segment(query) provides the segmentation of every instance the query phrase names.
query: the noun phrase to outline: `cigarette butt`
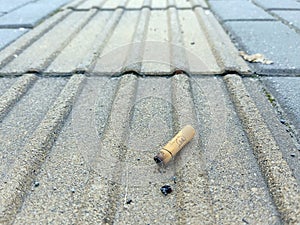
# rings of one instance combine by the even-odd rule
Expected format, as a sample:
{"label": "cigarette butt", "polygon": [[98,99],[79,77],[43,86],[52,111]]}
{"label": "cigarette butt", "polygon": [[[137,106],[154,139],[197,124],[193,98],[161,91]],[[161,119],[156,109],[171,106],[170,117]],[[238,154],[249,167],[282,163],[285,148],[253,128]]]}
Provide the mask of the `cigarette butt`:
{"label": "cigarette butt", "polygon": [[188,125],[187,125],[173,137],[173,139],[168,142],[159,152],[154,158],[155,162],[159,164],[161,163],[166,164],[188,143],[194,136],[195,134],[195,130],[192,126]]}

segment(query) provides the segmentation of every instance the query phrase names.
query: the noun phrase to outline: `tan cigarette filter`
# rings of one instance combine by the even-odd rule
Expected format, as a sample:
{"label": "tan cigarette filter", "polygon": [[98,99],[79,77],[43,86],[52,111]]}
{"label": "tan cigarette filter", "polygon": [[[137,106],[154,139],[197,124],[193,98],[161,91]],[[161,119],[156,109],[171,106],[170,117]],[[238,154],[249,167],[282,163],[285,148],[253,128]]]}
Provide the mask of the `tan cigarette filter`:
{"label": "tan cigarette filter", "polygon": [[191,125],[187,125],[173,137],[173,139],[168,142],[159,152],[154,158],[154,159],[156,163],[160,163],[167,164],[184,146],[194,137],[195,133],[195,130]]}

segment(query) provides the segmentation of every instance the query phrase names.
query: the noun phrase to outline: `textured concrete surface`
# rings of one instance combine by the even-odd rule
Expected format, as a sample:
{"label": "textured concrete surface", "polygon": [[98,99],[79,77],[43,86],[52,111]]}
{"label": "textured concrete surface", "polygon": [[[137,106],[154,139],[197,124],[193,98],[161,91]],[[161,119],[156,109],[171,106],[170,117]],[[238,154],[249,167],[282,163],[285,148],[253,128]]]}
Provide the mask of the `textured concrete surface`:
{"label": "textured concrete surface", "polygon": [[[66,8],[49,19],[52,23],[47,20],[35,28],[26,37],[10,47],[19,53],[9,50],[0,53],[0,59],[3,59],[0,71],[1,74],[19,75],[28,72],[36,72],[48,74],[71,74],[75,72],[86,72],[99,75],[112,75],[118,72],[134,71],[138,73],[150,75],[161,74],[167,75],[180,69],[193,74],[221,74],[228,70],[236,70],[240,73],[249,74],[249,68],[239,56],[237,51],[221,27],[210,13],[197,6],[194,11],[190,9],[178,9],[173,5],[183,1],[168,2],[168,7],[155,10],[156,1],[151,2],[151,9],[142,7],[142,10],[118,7],[114,10],[102,9],[96,9],[92,4],[123,4],[127,7],[131,1],[111,2],[113,1],[97,2],[92,1],[89,5],[85,2],[84,10],[78,10]],[[191,4],[200,4],[193,0]],[[111,57],[117,59],[112,62]],[[192,29],[189,21],[192,21]],[[218,35],[214,35],[217,29]],[[13,54],[19,56],[14,58]],[[36,52],[41,52],[37,56]],[[74,5],[80,6],[80,3]],[[68,29],[67,33],[63,32]]]}
{"label": "textured concrete surface", "polygon": [[[299,41],[297,27],[289,22],[293,18],[280,17],[274,12],[295,10],[264,10],[274,21],[243,17],[219,23],[204,1],[162,0],[74,0],[46,19],[0,51],[0,224],[239,224],[300,224],[300,186],[299,98],[297,64]],[[174,158],[167,166],[159,167],[152,158],[183,126],[191,124],[196,130],[195,136]],[[274,61],[273,68],[257,66],[250,68],[237,51],[246,49],[251,53],[261,52]],[[12,12],[26,6],[26,2],[12,0],[5,11]],[[160,188],[168,183],[173,191],[166,196],[161,193]],[[232,25],[236,34],[229,36],[222,27]],[[243,1],[259,10],[264,8],[257,3]],[[259,71],[269,76],[264,77],[252,74]],[[245,12],[245,16],[254,15],[255,11]],[[277,76],[278,72],[289,77]]]}
{"label": "textured concrete surface", "polygon": [[211,8],[230,35],[232,39],[241,51],[244,51],[249,54],[254,54],[259,53],[264,54],[266,58],[274,62],[272,65],[264,65],[257,63],[251,63],[252,68],[257,74],[264,75],[288,75],[292,74],[296,75],[300,75],[299,60],[299,43],[300,39],[299,30],[299,3],[295,1],[267,1],[263,0],[251,1],[220,1],[210,0]]}
{"label": "textured concrete surface", "polygon": [[[286,161],[279,156],[280,148],[272,139],[272,135],[260,118],[260,114],[253,104],[249,106],[249,93],[242,88],[238,76],[226,77],[226,83],[219,77],[188,77],[184,75],[177,75],[171,78],[139,78],[134,75],[128,75],[118,78],[104,78],[89,77],[82,84],[82,90],[75,101],[73,93],[77,92],[83,77],[75,76],[69,79],[39,78],[3,120],[1,131],[7,141],[10,134],[15,133],[14,137],[24,133],[21,129],[26,129],[28,135],[23,138],[17,138],[18,142],[2,142],[6,152],[2,159],[13,168],[2,169],[5,182],[2,186],[2,196],[12,196],[1,200],[2,208],[10,211],[2,211],[2,222],[14,220],[16,224],[36,223],[103,223],[129,224],[135,221],[139,223],[168,223],[168,221],[196,224],[201,220],[205,224],[214,224],[225,223],[236,224],[245,223],[280,224],[282,219],[288,223],[295,224],[297,220],[299,190]],[[152,158],[161,146],[171,138],[184,124],[191,124],[197,129],[197,135],[168,167],[159,169]],[[27,112],[18,108],[30,109],[29,104],[33,101],[42,107],[36,108],[30,120],[23,120],[21,115]],[[161,194],[159,188],[167,182],[174,188],[172,195],[166,197]],[[44,85],[48,85],[47,91],[40,97],[40,90]],[[23,183],[22,187],[18,192],[14,191],[14,186]],[[64,123],[56,143],[52,141]],[[72,104],[74,109],[67,119],[62,119],[67,115]],[[244,125],[251,122],[255,116],[256,125]],[[22,205],[21,211],[14,215],[14,210]],[[18,153],[13,153],[10,148],[20,149]],[[23,203],[20,196],[27,196]],[[246,106],[254,109],[244,111]],[[44,110],[49,111],[43,119]],[[236,113],[235,107],[242,111]],[[279,175],[277,168],[282,171]]]}

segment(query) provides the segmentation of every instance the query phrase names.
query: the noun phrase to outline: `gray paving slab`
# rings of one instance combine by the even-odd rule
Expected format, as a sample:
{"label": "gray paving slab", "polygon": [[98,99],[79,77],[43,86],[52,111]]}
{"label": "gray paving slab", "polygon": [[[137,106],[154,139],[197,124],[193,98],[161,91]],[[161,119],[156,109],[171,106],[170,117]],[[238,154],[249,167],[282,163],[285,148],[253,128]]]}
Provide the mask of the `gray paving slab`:
{"label": "gray paving slab", "polygon": [[[241,73],[248,73],[249,69],[246,64],[238,55],[237,50],[211,13],[206,14],[201,7],[196,7],[196,11],[188,10],[177,10],[172,7],[165,10],[151,10],[145,7],[142,11],[130,10],[124,13],[124,9],[102,11],[94,8],[87,11],[73,11],[69,9],[55,15],[32,31],[32,35],[27,35],[23,43],[21,39],[16,46],[12,46],[12,51],[5,51],[0,55],[3,59],[1,74],[19,74],[31,71],[43,72],[49,74],[70,74],[76,71],[85,71],[99,75],[112,74],[135,70],[138,73],[153,75],[158,74],[169,74],[174,72],[177,66],[188,73],[197,74],[220,74],[227,70],[235,70]],[[106,23],[107,14],[113,14],[112,18]],[[103,23],[97,25],[99,17]],[[28,40],[30,36],[37,41]],[[63,31],[68,29],[67,36]],[[80,16],[81,20],[73,19]],[[87,31],[93,35],[86,35]],[[87,16],[85,20],[81,15]],[[81,47],[84,42],[86,47]],[[116,60],[111,60],[112,55]],[[189,21],[193,21],[192,25]],[[60,34],[61,38],[57,38]]]}
{"label": "gray paving slab", "polygon": [[276,1],[278,0],[253,0],[253,2],[254,2],[262,7],[267,10],[278,9],[295,9],[299,10],[300,8],[300,3],[294,0]]}
{"label": "gray paving slab", "polygon": [[299,63],[300,55],[300,36],[299,34],[282,23],[277,21],[243,21],[245,22],[237,21],[225,22],[226,29],[232,34],[232,37],[240,49],[250,54],[260,53],[264,54],[266,58],[274,62],[272,65],[255,64],[251,64],[255,72],[260,74],[299,75],[300,73],[300,67]]}
{"label": "gray paving slab", "polygon": [[300,29],[300,10],[290,11],[292,10],[272,10],[271,12],[278,16],[290,25],[296,27],[299,31]]}
{"label": "gray paving slab", "polygon": [[235,20],[271,20],[274,18],[262,9],[256,6],[250,2],[248,1],[240,1],[230,0],[228,1],[210,1],[209,3],[211,7],[211,8],[215,13],[222,21]]}
{"label": "gray paving slab", "polygon": [[[15,117],[15,123],[22,121],[22,129],[18,131],[17,126],[8,126],[14,115],[5,118],[5,130],[9,139],[10,130],[21,134],[26,127],[30,127],[27,144],[20,150],[36,148],[46,145],[48,157],[44,158],[44,153],[34,154],[30,160],[38,163],[33,165],[13,164],[20,169],[35,168],[39,173],[31,177],[26,175],[27,183],[21,189],[26,193],[22,207],[16,214],[14,224],[62,223],[85,224],[107,223],[124,224],[165,223],[196,224],[201,220],[205,224],[239,224],[243,223],[266,224],[281,224],[280,217],[262,173],[240,120],[222,79],[215,77],[190,77],[181,74],[171,77],[137,77],[133,75],[127,75],[120,78],[98,77],[87,77],[80,95],[75,99],[68,89],[78,91],[78,84],[57,81],[58,78],[46,78],[40,79],[15,107],[14,112],[22,115],[22,107],[28,108],[26,101],[30,103],[33,95],[37,102],[43,101],[48,107],[41,109],[36,107],[37,111],[49,110],[45,120],[41,115],[25,120],[20,117]],[[188,123],[196,128],[196,136],[175,158],[167,167],[159,169],[152,158],[157,152],[181,127]],[[57,134],[51,130],[64,126],[52,148],[46,144],[38,144]],[[173,192],[166,197],[160,193],[160,187],[168,183],[172,185]],[[44,82],[49,83],[52,95],[45,93],[38,99]],[[67,119],[60,119],[66,110],[70,109],[72,104],[74,109]],[[5,186],[5,197],[14,190]],[[34,126],[35,120],[40,121],[42,125]],[[51,88],[62,90],[61,94]],[[23,156],[29,157],[29,150]],[[54,121],[59,124],[52,127]],[[45,101],[47,95],[51,100]],[[38,132],[42,132],[40,139]],[[19,177],[17,181],[24,181]]]}
{"label": "gray paving slab", "polygon": [[299,90],[300,84],[300,78],[296,77],[281,78],[277,77],[271,77],[269,78],[263,78],[264,83],[266,84],[269,89],[269,90],[278,102],[286,114],[287,114],[289,119],[296,128],[298,132],[299,135],[300,133],[300,88]]}
{"label": "gray paving slab", "polygon": [[28,31],[28,29],[6,29],[0,28],[0,50],[4,48],[11,43],[17,39],[22,35]]}
{"label": "gray paving slab", "polygon": [[2,0],[0,6],[0,12],[4,12],[6,13],[12,11],[25,5],[29,3],[35,1],[33,0]]}
{"label": "gray paving slab", "polygon": [[58,1],[60,0],[51,1],[43,0],[39,0],[41,1],[32,2],[5,15],[0,17],[0,27],[3,28],[32,28],[35,26],[50,14],[60,7],[61,6],[67,3],[70,0]]}
{"label": "gray paving slab", "polygon": [[[157,1],[153,0],[156,10],[146,7],[139,11],[137,9],[150,1],[132,0],[105,1],[105,11],[98,9],[101,1],[74,1],[73,8],[81,2],[83,11],[65,10],[48,19],[0,52],[1,75],[0,80],[0,103],[4,101],[6,111],[0,123],[0,175],[0,224],[200,224],[244,224],[299,224],[300,204],[300,169],[299,162],[300,152],[293,133],[287,131],[288,126],[278,118],[277,108],[273,108],[266,95],[268,89],[287,113],[287,119],[299,129],[300,108],[297,88],[300,84],[298,77],[263,78],[263,84],[257,79],[228,75],[224,78],[211,75],[232,72],[249,74],[249,68],[211,12],[202,8],[204,1],[189,0]],[[275,64],[268,66],[254,65],[254,70],[266,74],[299,75],[299,33],[282,23],[273,21],[224,22],[231,34],[240,43],[239,48],[250,53],[263,53]],[[152,157],[182,126],[190,124],[196,128],[196,136],[174,159],[168,166],[159,169]],[[191,75],[179,74],[170,76],[175,66],[184,64]],[[160,186],[170,184],[174,191],[167,196],[161,195]],[[33,74],[9,79],[5,76],[24,74],[27,70],[41,73],[42,78]],[[42,76],[70,75],[79,71],[88,73],[88,77],[78,74],[67,78]],[[99,63],[103,55],[108,55],[111,64]],[[189,4],[196,6],[193,10],[178,10],[174,6],[186,8]],[[147,72],[145,77],[131,74],[132,68],[137,68],[136,73]],[[110,65],[110,72],[121,77],[99,76],[95,75],[106,75]],[[205,71],[198,60],[206,62],[209,69]],[[125,5],[133,10],[116,9]],[[137,67],[126,66],[137,62]],[[141,63],[147,56],[150,61]],[[120,71],[127,73],[120,76]]]}

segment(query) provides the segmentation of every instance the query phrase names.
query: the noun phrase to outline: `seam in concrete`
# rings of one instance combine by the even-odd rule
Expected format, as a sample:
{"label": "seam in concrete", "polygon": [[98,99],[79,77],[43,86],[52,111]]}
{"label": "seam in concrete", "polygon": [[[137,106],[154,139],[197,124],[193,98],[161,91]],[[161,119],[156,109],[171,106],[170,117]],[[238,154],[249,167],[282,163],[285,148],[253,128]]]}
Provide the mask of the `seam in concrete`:
{"label": "seam in concrete", "polygon": [[171,73],[173,73],[179,69],[182,70],[187,70],[183,67],[187,67],[188,63],[185,52],[183,48],[179,48],[176,46],[181,46],[182,42],[183,43],[179,20],[178,16],[178,12],[174,8],[170,8],[168,11],[168,28],[171,30],[167,33],[169,34],[169,39],[172,44],[170,50],[171,54],[170,58],[171,62]]}
{"label": "seam in concrete", "polygon": [[135,75],[139,73],[136,71],[141,71],[141,63],[144,51],[144,44],[143,44],[147,35],[148,27],[150,16],[150,11],[148,7],[146,7],[141,10],[139,17],[138,22],[136,25],[135,33],[132,40],[132,43],[138,43],[134,45],[133,44],[129,52],[129,54],[125,61],[124,67],[123,74],[134,71]]}
{"label": "seam in concrete", "polygon": [[13,105],[22,97],[33,84],[37,79],[37,76],[36,76],[32,74],[25,74],[16,81],[0,98],[0,120],[7,114],[11,107]]}
{"label": "seam in concrete", "polygon": [[237,111],[247,134],[250,142],[252,144],[254,153],[258,161],[260,167],[268,185],[274,201],[282,217],[283,221],[287,224],[300,224],[300,194],[299,192],[300,188],[287,163],[283,158],[282,153],[271,133],[264,121],[253,100],[247,91],[241,78],[236,75],[227,75],[224,79],[232,99],[237,109]]}
{"label": "seam in concrete", "polygon": [[79,0],[76,4],[72,5],[72,3],[70,3],[66,6],[64,8],[70,9],[74,11],[87,11],[93,9],[97,9],[101,11],[113,11],[119,8],[130,11],[133,10],[141,11],[143,8],[147,8],[151,10],[166,10],[173,7],[174,8],[178,10],[193,10],[198,7],[205,9],[209,9],[208,5],[207,5],[206,1],[202,0],[191,0],[191,6],[189,7],[177,7],[174,1],[170,1],[169,5],[166,7],[151,7],[151,0],[146,0],[144,1],[142,6],[140,7],[132,8],[124,6],[118,6],[114,8],[102,8],[102,7],[106,2],[106,0],[99,5],[101,6],[93,6],[89,8],[76,8],[76,7],[85,2]]}
{"label": "seam in concrete", "polygon": [[61,9],[65,10],[66,9],[73,9],[71,8],[76,7],[81,4],[85,2],[87,0],[74,0],[69,3],[63,6]]}
{"label": "seam in concrete", "polygon": [[102,8],[98,6],[94,6],[90,8],[72,8],[74,7],[67,8],[73,11],[88,11],[93,9],[97,9],[99,11],[114,11],[118,9],[122,9],[128,11],[140,11],[145,8],[152,10],[167,10],[171,8],[175,8],[177,10],[190,10],[197,7],[204,8],[200,6],[184,7],[178,7],[171,5],[172,6],[162,7],[156,7],[146,6],[148,5],[137,8],[128,8],[123,6],[119,6],[115,8]]}
{"label": "seam in concrete", "polygon": [[226,19],[221,21],[223,22],[221,23],[230,22],[243,22],[243,21],[247,22],[251,21],[249,22],[253,21],[251,22],[267,21],[277,21],[274,19]]}
{"label": "seam in concrete", "polygon": [[71,109],[77,95],[85,78],[83,75],[74,75],[69,81],[62,91],[52,107],[48,112],[29,140],[25,145],[22,151],[15,161],[11,169],[0,185],[0,224],[9,224],[13,221],[18,210],[21,206],[28,190],[34,178],[38,173],[51,148]]}
{"label": "seam in concrete", "polygon": [[121,17],[124,12],[125,11],[121,9],[117,9],[113,14],[111,18],[106,25],[101,33],[99,33],[98,38],[97,36],[96,41],[93,46],[90,52],[83,60],[80,64],[76,66],[76,71],[81,72],[86,72],[90,70],[91,72],[95,66],[97,59],[97,58],[102,51],[105,44],[109,39],[113,33],[114,30],[119,22]]}
{"label": "seam in concrete", "polygon": [[136,91],[138,83],[138,78],[134,75],[126,75],[119,81],[119,85],[116,91],[112,105],[110,115],[105,129],[103,138],[102,142],[105,149],[103,151],[117,151],[117,155],[116,162],[111,162],[115,168],[112,172],[112,182],[108,184],[111,187],[108,187],[108,205],[104,206],[105,210],[105,218],[103,218],[103,222],[108,223],[113,223],[118,207],[120,201],[121,181],[122,177],[121,175],[124,168],[123,162],[126,154],[126,148],[125,144],[126,140],[126,133],[129,129],[129,123],[131,115],[130,114],[132,105],[136,97]]}
{"label": "seam in concrete", "polygon": [[[80,31],[83,27],[87,25],[89,22],[97,13],[96,11],[91,11],[90,14],[87,19],[78,25],[78,26],[74,31],[74,32],[70,34],[68,38],[61,44],[60,48],[59,48],[49,56],[49,58],[45,61],[43,65],[40,66],[40,68],[36,68],[38,71],[39,72],[45,69],[50,65],[53,60],[68,44]],[[28,72],[30,72],[29,70]]]}
{"label": "seam in concrete", "polygon": [[85,2],[85,0],[80,0],[82,1],[78,0],[80,1],[76,3],[72,6],[72,3],[71,3],[67,6],[66,7],[67,9],[71,9],[73,11],[88,11],[92,9],[100,9],[107,1],[108,0],[103,0],[100,4],[100,6],[94,6],[90,8],[82,8],[78,9],[77,7]]}
{"label": "seam in concrete", "polygon": [[[187,75],[188,76],[204,77],[208,76],[223,77],[229,74],[235,74],[240,76],[244,78],[245,77],[252,77],[265,76],[263,75],[258,75],[260,74],[254,75],[249,73],[245,74],[242,74],[237,71],[233,70],[226,70],[222,73],[191,73],[187,72],[184,70],[178,70],[172,72],[174,73],[161,73],[151,72],[153,73],[148,72],[144,73],[145,72],[138,72],[129,68],[128,70],[126,69],[117,73],[113,73],[93,72],[78,71],[75,73],[68,73],[46,72],[40,72],[42,73],[32,71],[25,74],[32,74],[42,78],[51,78],[55,77],[59,78],[64,78],[73,76],[75,74],[80,74],[84,75],[88,77],[109,77],[107,78],[116,77],[121,77],[125,75],[132,74],[133,74],[139,77],[171,77],[177,74],[181,74],[182,73]],[[4,74],[0,73],[0,77],[5,78],[9,78],[22,76],[24,74],[14,74],[16,75],[8,74]],[[278,77],[282,75],[271,75],[267,77]],[[285,76],[284,74],[284,77],[294,77],[298,75]]]}

